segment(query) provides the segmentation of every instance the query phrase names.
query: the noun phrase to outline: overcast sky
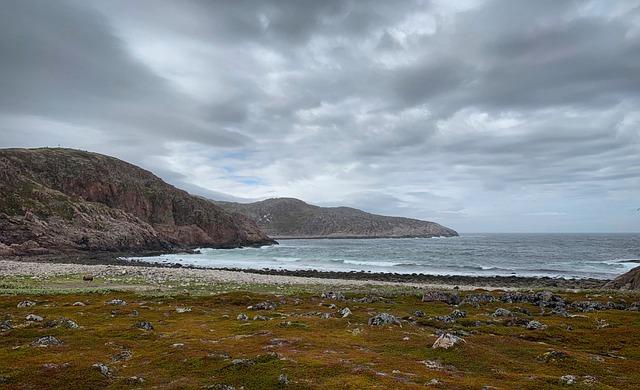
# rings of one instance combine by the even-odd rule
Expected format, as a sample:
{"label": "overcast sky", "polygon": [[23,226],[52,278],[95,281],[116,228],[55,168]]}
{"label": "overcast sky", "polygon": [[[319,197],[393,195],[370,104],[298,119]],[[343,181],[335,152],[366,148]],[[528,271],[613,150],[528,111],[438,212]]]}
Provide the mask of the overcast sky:
{"label": "overcast sky", "polygon": [[434,220],[463,232],[597,232],[640,231],[640,52],[640,4],[636,1],[387,1],[264,0],[260,1],[93,1],[3,0],[0,4],[0,147],[63,146],[95,151],[119,157],[150,170],[172,184],[209,197],[257,199],[290,196],[321,205],[349,205],[373,212]]}

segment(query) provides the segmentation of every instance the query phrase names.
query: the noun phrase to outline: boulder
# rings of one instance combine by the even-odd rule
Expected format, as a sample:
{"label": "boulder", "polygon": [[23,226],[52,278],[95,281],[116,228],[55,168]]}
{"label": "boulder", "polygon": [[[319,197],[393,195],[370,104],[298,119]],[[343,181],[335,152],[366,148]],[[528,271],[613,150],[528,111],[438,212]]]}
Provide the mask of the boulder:
{"label": "boulder", "polygon": [[142,329],[148,331],[150,331],[154,329],[153,325],[150,322],[146,321],[140,321],[142,322],[137,322],[134,326],[137,328]]}
{"label": "boulder", "polygon": [[43,321],[43,317],[34,314],[30,314],[26,316],[26,320],[28,321],[35,322],[41,322]]}
{"label": "boulder", "polygon": [[492,315],[495,317],[513,317],[514,315],[512,312],[506,309],[502,308],[497,308]]}
{"label": "boulder", "polygon": [[43,336],[35,340],[32,344],[32,345],[46,347],[46,346],[59,345],[63,344],[63,342],[55,337],[50,335],[48,336]]}
{"label": "boulder", "polygon": [[340,316],[343,318],[345,318],[352,314],[351,310],[347,307],[345,307],[339,311]]}
{"label": "boulder", "polygon": [[444,349],[448,349],[452,347],[456,344],[462,342],[467,342],[463,339],[455,335],[448,333],[444,333],[439,336],[432,346],[433,349],[443,348]]}
{"label": "boulder", "polygon": [[401,325],[400,321],[394,316],[390,314],[386,313],[379,313],[369,319],[368,324],[372,326],[396,325]]}
{"label": "boulder", "polygon": [[24,300],[26,301],[22,301],[17,304],[17,307],[20,308],[32,307],[36,305],[36,303],[32,301],[28,300]]}

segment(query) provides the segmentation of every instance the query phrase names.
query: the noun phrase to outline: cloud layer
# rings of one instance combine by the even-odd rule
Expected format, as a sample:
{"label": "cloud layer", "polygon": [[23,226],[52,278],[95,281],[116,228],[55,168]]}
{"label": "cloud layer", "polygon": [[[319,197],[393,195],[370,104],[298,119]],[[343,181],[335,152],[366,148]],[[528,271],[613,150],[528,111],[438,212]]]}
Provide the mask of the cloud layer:
{"label": "cloud layer", "polygon": [[636,2],[566,1],[301,1],[111,1],[107,2],[10,0],[0,6],[0,147],[60,145],[108,153],[146,167],[170,182],[194,192],[218,198],[233,197],[256,199],[275,196],[293,196],[324,205],[347,204],[375,212],[431,219],[464,231],[640,231],[640,44],[640,9]]}

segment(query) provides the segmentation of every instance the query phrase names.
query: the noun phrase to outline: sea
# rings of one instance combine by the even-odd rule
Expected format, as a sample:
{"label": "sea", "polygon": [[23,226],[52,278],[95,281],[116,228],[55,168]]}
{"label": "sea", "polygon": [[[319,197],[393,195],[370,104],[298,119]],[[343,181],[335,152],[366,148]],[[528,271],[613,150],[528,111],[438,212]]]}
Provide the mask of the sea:
{"label": "sea", "polygon": [[291,239],[279,240],[279,245],[256,248],[221,249],[200,248],[198,254],[168,254],[150,257],[129,258],[149,262],[171,263],[212,268],[268,269],[341,271],[359,271],[410,274],[489,276],[543,276],[561,278],[592,278],[610,279],[640,265],[640,234],[483,234],[462,234],[458,237],[436,238],[344,239]]}

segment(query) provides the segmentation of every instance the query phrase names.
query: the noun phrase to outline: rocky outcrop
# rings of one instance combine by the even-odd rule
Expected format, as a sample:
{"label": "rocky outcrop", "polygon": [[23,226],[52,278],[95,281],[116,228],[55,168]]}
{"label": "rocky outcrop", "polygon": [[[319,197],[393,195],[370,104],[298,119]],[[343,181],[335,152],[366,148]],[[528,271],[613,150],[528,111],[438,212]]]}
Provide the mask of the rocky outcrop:
{"label": "rocky outcrop", "polygon": [[241,203],[213,201],[218,205],[229,211],[245,214],[254,221],[268,234],[276,238],[336,238],[415,237],[458,236],[457,232],[453,230],[433,222],[407,218],[383,216],[368,213],[357,209],[346,207],[321,207],[308,204],[300,200],[291,198],[275,198],[253,203]]}
{"label": "rocky outcrop", "polygon": [[112,157],[77,150],[44,148],[40,149],[0,149],[0,255],[22,255],[79,251],[139,251],[201,246],[212,247],[233,247],[274,243],[251,219],[240,214],[227,212],[212,203],[169,185],[148,171]]}
{"label": "rocky outcrop", "polygon": [[607,288],[614,289],[637,290],[640,290],[640,266],[639,266],[622,275],[621,275],[609,282],[603,287]]}

